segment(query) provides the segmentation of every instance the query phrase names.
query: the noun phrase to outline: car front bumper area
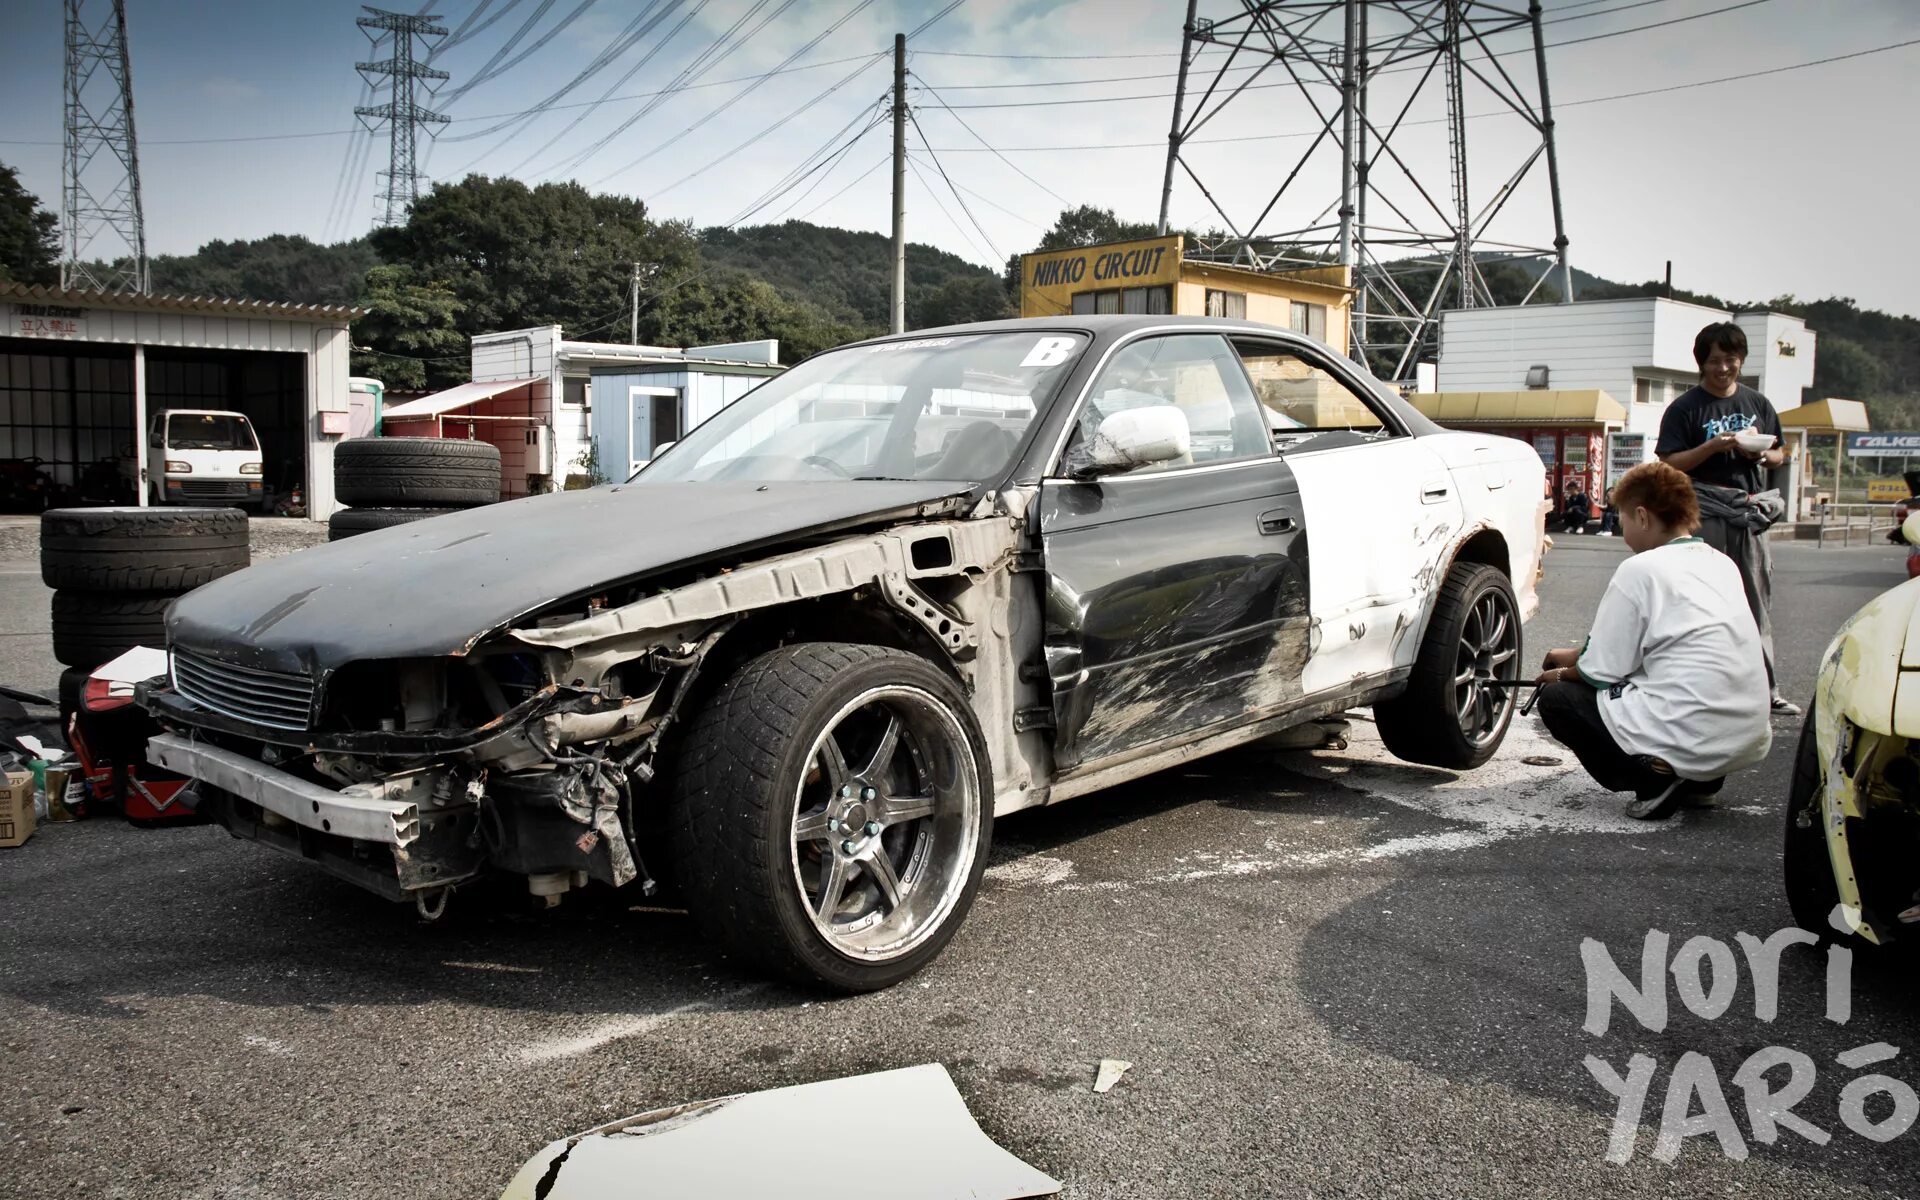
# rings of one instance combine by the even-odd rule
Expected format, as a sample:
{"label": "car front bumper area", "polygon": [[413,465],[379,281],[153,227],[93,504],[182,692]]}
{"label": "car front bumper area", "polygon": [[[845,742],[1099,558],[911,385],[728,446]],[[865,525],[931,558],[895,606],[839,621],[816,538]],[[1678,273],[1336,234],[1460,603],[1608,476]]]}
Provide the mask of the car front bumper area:
{"label": "car front bumper area", "polygon": [[477,808],[470,802],[447,803],[446,772],[433,767],[336,791],[240,754],[172,732],[150,738],[147,755],[152,763],[194,779],[201,811],[224,825],[234,836],[257,841],[296,856],[392,900],[422,899],[479,873],[483,860],[476,835]]}

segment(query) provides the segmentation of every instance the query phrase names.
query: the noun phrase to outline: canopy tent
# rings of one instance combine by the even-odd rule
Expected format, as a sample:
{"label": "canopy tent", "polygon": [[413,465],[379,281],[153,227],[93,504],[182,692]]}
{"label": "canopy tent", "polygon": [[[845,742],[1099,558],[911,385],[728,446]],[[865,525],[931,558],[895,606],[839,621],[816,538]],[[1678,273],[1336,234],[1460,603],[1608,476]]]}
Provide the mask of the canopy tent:
{"label": "canopy tent", "polygon": [[1538,389],[1522,391],[1417,393],[1408,398],[1418,410],[1437,423],[1448,426],[1497,425],[1622,425],[1628,417],[1623,405],[1602,389]]}
{"label": "canopy tent", "polygon": [[481,401],[533,384],[546,382],[544,377],[527,378],[465,383],[445,390],[388,407],[383,414],[387,421],[441,416],[446,413],[469,407]]}

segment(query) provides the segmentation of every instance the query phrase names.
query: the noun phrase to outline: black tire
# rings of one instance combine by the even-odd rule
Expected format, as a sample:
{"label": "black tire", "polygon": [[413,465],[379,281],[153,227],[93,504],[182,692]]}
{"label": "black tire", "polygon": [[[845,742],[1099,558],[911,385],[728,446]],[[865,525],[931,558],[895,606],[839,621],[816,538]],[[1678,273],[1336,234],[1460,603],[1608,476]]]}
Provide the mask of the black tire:
{"label": "black tire", "polygon": [[[753,966],[804,983],[850,993],[879,990],[906,978],[938,955],[964,920],[984,871],[991,839],[993,788],[985,744],[964,694],[952,678],[917,656],[877,646],[809,642],[785,647],[755,658],[717,688],[691,717],[672,764],[668,824],[675,875],[693,913],[711,937]],[[820,928],[805,873],[825,891],[824,863],[855,843],[848,832],[871,817],[885,817],[885,801],[865,792],[834,790],[815,751],[820,742],[876,712],[939,727],[947,736],[946,744],[909,726],[895,744],[910,747],[900,766],[876,773],[890,796],[899,770],[917,774],[929,812],[859,839],[865,849],[919,866],[892,881],[898,900],[882,918],[880,878],[859,867],[840,892],[857,906],[872,900],[873,936],[894,937],[888,926],[904,930],[895,948],[844,948]],[[855,806],[862,814],[817,841],[801,839],[794,826],[817,790],[825,803]],[[960,798],[970,786],[975,800],[969,811]],[[926,852],[917,860],[904,857],[916,845]],[[943,798],[935,774],[950,781]],[[870,749],[855,749],[850,758],[864,760]]]}
{"label": "black tire", "polygon": [[336,445],[334,453],[335,496],[349,506],[388,507],[472,507],[500,500],[501,458],[498,448],[486,442],[436,438],[355,438]]}
{"label": "black tire", "polygon": [[42,579],[49,587],[97,592],[180,593],[246,567],[250,558],[247,514],[234,508],[110,508],[49,510],[41,516],[40,558]]}
{"label": "black tire", "polygon": [[1474,708],[1485,728],[1472,736],[1463,728],[1461,706],[1463,690],[1456,680],[1465,663],[1462,640],[1470,635],[1475,614],[1489,605],[1503,612],[1511,632],[1511,649],[1490,672],[1491,679],[1516,680],[1525,648],[1517,604],[1508,576],[1496,567],[1477,563],[1455,563],[1440,592],[1405,691],[1398,697],[1375,705],[1376,726],[1387,749],[1402,760],[1454,770],[1467,770],[1483,764],[1498,750],[1516,708],[1514,688],[1464,688],[1468,705],[1485,704],[1485,709]]}
{"label": "black tire", "polygon": [[1865,942],[1850,935],[1841,939],[1827,919],[1840,898],[1822,823],[1822,773],[1818,762],[1814,706],[1809,704],[1796,748],[1786,809],[1783,837],[1783,887],[1796,924],[1828,940],[1842,940],[1858,946]]}
{"label": "black tire", "polygon": [[66,590],[56,591],[51,602],[54,659],[66,666],[91,670],[137,646],[165,647],[165,611],[173,598],[172,594],[99,593]]}
{"label": "black tire", "polygon": [[406,524],[462,510],[443,508],[359,508],[339,510],[330,516],[328,522],[328,541],[335,541],[367,532]]}

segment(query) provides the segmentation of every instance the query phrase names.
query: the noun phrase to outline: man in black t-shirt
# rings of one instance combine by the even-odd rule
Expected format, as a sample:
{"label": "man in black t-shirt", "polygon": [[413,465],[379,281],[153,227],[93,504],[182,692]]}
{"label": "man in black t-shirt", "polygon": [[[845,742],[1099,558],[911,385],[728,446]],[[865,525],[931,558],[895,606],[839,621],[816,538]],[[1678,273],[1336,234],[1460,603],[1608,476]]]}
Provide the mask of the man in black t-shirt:
{"label": "man in black t-shirt", "polygon": [[[1751,495],[1765,490],[1767,471],[1784,463],[1778,416],[1767,397],[1738,381],[1749,347],[1743,330],[1729,321],[1704,327],[1695,338],[1694,355],[1701,374],[1700,383],[1674,401],[1663,416],[1656,451],[1658,458],[1687,473],[1697,483],[1732,488]],[[1770,613],[1770,558],[1764,529],[1704,513],[1699,536],[1733,559],[1739,569],[1753,615],[1760,630],[1775,714],[1798,715],[1799,708],[1780,695],[1775,671]],[[1776,444],[1763,451],[1743,450],[1736,435],[1748,430],[1770,435]]]}

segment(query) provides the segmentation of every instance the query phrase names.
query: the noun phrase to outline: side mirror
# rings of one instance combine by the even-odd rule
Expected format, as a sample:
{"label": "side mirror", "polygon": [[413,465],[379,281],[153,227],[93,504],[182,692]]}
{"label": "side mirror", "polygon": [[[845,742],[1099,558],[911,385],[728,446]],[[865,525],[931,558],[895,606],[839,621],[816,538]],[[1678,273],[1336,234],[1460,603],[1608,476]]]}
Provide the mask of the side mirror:
{"label": "side mirror", "polygon": [[1090,478],[1132,470],[1140,467],[1184,458],[1190,453],[1191,431],[1185,413],[1173,405],[1153,405],[1118,411],[1103,419],[1073,473],[1078,478]]}
{"label": "side mirror", "polygon": [[1911,546],[1920,548],[1920,509],[1915,509],[1905,520],[1901,528],[1902,538]]}

